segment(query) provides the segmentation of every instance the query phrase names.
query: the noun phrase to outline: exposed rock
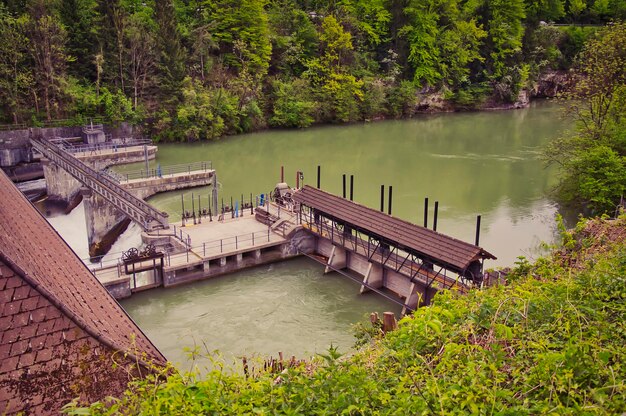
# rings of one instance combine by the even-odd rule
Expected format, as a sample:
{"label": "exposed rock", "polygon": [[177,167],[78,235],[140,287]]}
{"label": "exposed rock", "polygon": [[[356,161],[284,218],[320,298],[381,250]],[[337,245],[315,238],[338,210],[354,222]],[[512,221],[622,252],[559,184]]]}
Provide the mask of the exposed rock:
{"label": "exposed rock", "polygon": [[573,75],[568,71],[564,71],[550,71],[542,73],[533,88],[530,92],[532,97],[541,98],[549,98],[556,97],[559,93],[569,90],[573,85]]}
{"label": "exposed rock", "polygon": [[449,101],[444,98],[443,92],[439,91],[433,92],[428,92],[418,95],[418,101],[416,107],[416,112],[427,113],[450,112],[455,111],[454,105]]}

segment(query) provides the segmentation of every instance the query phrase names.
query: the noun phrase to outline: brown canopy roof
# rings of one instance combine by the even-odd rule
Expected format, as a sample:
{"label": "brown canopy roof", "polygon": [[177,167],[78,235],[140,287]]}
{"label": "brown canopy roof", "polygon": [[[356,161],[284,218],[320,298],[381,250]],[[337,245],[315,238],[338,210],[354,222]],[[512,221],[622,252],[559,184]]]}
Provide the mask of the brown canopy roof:
{"label": "brown canopy roof", "polygon": [[145,353],[148,359],[161,363],[165,363],[165,358],[64,241],[50,225],[21,193],[4,173],[0,171],[0,258],[75,322],[80,327],[102,342],[115,350],[132,353]]}
{"label": "brown canopy roof", "polygon": [[472,262],[482,259],[495,259],[496,257],[479,247],[408,222],[307,185],[303,188],[295,192],[293,197],[295,201],[312,208],[337,220],[354,226],[363,230],[367,230],[376,235],[389,241],[395,242],[405,250],[424,256],[438,264],[459,272],[464,271]]}

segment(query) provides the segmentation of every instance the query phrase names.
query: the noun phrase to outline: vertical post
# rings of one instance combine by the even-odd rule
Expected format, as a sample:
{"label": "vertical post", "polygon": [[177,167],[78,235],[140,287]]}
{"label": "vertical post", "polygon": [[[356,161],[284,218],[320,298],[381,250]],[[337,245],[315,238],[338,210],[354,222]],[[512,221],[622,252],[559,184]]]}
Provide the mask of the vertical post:
{"label": "vertical post", "polygon": [[198,198],[198,222],[200,225],[202,216],[201,203],[201,197],[199,193]]}
{"label": "vertical post", "polygon": [[223,239],[220,239],[220,253],[223,253]]}
{"label": "vertical post", "polygon": [[205,244],[207,244],[203,242],[203,256],[206,256],[206,248]]}
{"label": "vertical post", "polygon": [[321,167],[319,164],[317,167],[317,188],[320,189]]}
{"label": "vertical post", "polygon": [[239,237],[235,236],[236,249],[238,249],[238,238]]}
{"label": "vertical post", "polygon": [[344,200],[346,197],[346,174],[343,174],[342,177],[343,191],[343,195],[342,193]]}
{"label": "vertical post", "polygon": [[300,173],[298,170],[296,173],[296,189],[299,189],[300,187],[300,181],[299,183],[300,177]]}
{"label": "vertical post", "polygon": [[433,231],[436,231],[437,229],[438,212],[439,202],[437,201],[435,201],[434,211],[433,226]]}
{"label": "vertical post", "polygon": [[251,192],[250,195],[250,211],[251,209],[250,215],[253,215],[254,214],[253,207],[253,197]]}
{"label": "vertical post", "polygon": [[428,210],[429,200],[427,196],[424,201],[424,227],[427,228],[428,222]]}
{"label": "vertical post", "polygon": [[144,155],[145,163],[146,173],[146,177],[148,174],[149,169],[148,152],[147,145],[144,145]]}
{"label": "vertical post", "polygon": [[232,195],[231,197],[230,204],[231,218],[234,218],[234,209]]}
{"label": "vertical post", "polygon": [[381,188],[380,195],[381,195],[380,200],[380,211],[383,212],[384,212],[384,204],[385,186],[383,185],[382,184],[380,190]]}
{"label": "vertical post", "polygon": [[350,175],[350,201],[353,201],[353,195],[354,179],[354,175]]}
{"label": "vertical post", "polygon": [[389,192],[388,209],[388,215],[391,215],[392,211],[392,193],[393,187],[391,186],[389,186]]}
{"label": "vertical post", "polygon": [[192,211],[194,226],[196,223],[196,219],[195,206],[194,195],[192,192]]}
{"label": "vertical post", "polygon": [[478,246],[479,246],[480,233],[481,219],[481,215],[478,215],[476,221],[476,228],[475,245]]}
{"label": "vertical post", "polygon": [[284,166],[281,166],[281,177],[280,175],[281,181],[279,182],[283,183],[284,181]]}
{"label": "vertical post", "polygon": [[242,217],[244,212],[244,199],[243,194],[241,194],[240,205],[241,205],[240,208],[239,216]]}
{"label": "vertical post", "polygon": [[182,225],[180,226],[184,227],[185,225],[185,217],[184,200],[184,194],[181,194],[182,213]]}

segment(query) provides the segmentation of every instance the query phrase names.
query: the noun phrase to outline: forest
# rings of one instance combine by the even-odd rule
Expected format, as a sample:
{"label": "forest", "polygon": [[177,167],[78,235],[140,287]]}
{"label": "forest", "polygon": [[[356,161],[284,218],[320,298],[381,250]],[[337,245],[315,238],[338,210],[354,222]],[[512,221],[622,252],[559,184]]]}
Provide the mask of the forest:
{"label": "forest", "polygon": [[113,124],[125,121],[142,126],[146,135],[158,141],[197,141],[269,127],[305,127],[311,124],[408,117],[420,109],[420,101],[434,96],[451,109],[475,109],[487,104],[516,102],[520,90],[531,89],[543,71],[568,69],[586,39],[601,25],[626,17],[626,2],[619,0],[247,0],[13,0],[0,3],[0,123],[34,127],[55,119],[67,124],[83,124],[92,117]]}

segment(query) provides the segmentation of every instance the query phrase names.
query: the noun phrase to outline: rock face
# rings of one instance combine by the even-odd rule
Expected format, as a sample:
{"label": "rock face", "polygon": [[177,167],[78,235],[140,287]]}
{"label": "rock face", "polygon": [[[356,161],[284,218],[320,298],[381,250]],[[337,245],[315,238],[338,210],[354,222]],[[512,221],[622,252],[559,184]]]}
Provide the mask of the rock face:
{"label": "rock face", "polygon": [[530,92],[532,97],[537,98],[552,98],[557,96],[558,94],[566,91],[572,87],[574,82],[572,74],[567,71],[549,71],[542,74],[534,87]]}

